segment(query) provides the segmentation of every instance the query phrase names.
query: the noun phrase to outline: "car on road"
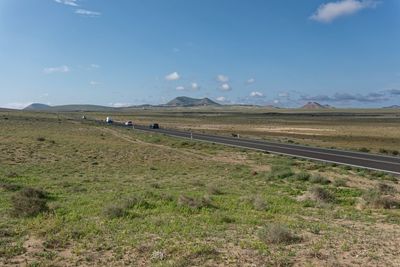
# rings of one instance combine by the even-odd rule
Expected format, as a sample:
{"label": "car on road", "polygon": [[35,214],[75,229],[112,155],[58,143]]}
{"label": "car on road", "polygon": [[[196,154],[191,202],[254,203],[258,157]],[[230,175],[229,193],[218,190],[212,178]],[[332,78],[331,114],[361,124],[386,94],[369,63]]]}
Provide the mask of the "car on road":
{"label": "car on road", "polygon": [[149,128],[154,129],[159,129],[159,124],[157,123],[152,123],[154,124],[150,124],[149,127]]}
{"label": "car on road", "polygon": [[107,117],[106,119],[106,123],[110,123],[109,124],[113,123],[113,121],[111,117]]}
{"label": "car on road", "polygon": [[127,126],[133,126],[133,122],[131,121],[126,121],[124,125]]}

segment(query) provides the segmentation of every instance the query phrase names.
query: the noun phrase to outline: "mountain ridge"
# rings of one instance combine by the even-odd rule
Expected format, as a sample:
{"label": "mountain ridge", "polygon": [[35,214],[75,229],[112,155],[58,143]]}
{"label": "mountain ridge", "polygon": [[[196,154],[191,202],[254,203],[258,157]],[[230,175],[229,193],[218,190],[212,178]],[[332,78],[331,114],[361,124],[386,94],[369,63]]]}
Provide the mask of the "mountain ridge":
{"label": "mountain ridge", "polygon": [[187,107],[206,106],[220,106],[222,105],[216,102],[215,102],[208,98],[204,98],[200,99],[192,98],[184,96],[181,96],[177,97],[168,102],[165,106],[182,107]]}

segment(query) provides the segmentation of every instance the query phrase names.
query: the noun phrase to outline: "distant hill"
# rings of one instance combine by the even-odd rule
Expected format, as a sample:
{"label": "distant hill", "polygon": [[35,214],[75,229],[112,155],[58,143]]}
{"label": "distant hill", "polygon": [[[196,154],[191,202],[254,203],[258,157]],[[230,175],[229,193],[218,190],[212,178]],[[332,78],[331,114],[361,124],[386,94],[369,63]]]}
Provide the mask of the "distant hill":
{"label": "distant hill", "polygon": [[400,109],[400,105],[391,105],[393,106],[383,107],[383,109]]}
{"label": "distant hill", "polygon": [[301,109],[330,109],[335,108],[329,105],[322,105],[317,102],[308,102],[308,103],[301,107]]}
{"label": "distant hill", "polygon": [[32,111],[36,110],[40,111],[44,110],[48,110],[51,109],[51,106],[44,104],[38,103],[34,103],[24,108],[24,110],[28,110],[28,111],[32,110]]}
{"label": "distant hill", "polygon": [[271,109],[279,109],[281,108],[273,105],[267,105],[265,106],[264,107],[264,108]]}
{"label": "distant hill", "polygon": [[166,106],[177,107],[188,107],[207,106],[219,106],[221,105],[213,101],[208,98],[198,99],[182,96],[181,97],[177,97],[166,104]]}

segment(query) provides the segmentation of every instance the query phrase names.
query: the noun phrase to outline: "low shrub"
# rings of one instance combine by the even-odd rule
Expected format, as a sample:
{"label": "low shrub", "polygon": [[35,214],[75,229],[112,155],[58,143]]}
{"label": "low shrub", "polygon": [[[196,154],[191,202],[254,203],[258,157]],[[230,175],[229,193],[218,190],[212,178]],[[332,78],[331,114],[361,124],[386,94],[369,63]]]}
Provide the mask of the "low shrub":
{"label": "low shrub", "polygon": [[303,171],[301,172],[296,174],[295,177],[296,180],[304,181],[308,181],[310,179],[311,175],[308,173]]}
{"label": "low shrub", "polygon": [[126,211],[125,208],[119,205],[112,204],[114,205],[110,205],[104,208],[103,212],[105,216],[111,219],[118,218],[122,217],[126,215]]}
{"label": "low shrub", "polygon": [[366,153],[370,152],[370,149],[366,148],[367,147],[363,147],[358,149],[360,150],[358,151]]}
{"label": "low shrub", "polygon": [[331,183],[330,180],[323,176],[319,175],[314,175],[310,178],[310,182],[312,183],[326,185],[330,183]]}
{"label": "low shrub", "polygon": [[380,208],[387,209],[396,209],[400,208],[400,202],[397,200],[391,197],[387,196],[383,196],[381,192],[375,188],[364,193],[363,198],[367,205],[373,208],[382,209]]}
{"label": "low shrub", "polygon": [[391,194],[396,193],[396,189],[392,186],[384,183],[380,183],[377,185],[377,189],[380,190],[378,191],[384,194]]}
{"label": "low shrub", "polygon": [[30,217],[35,216],[39,214],[48,210],[47,201],[47,193],[42,190],[38,189],[30,188],[25,188],[16,193],[11,199],[12,204],[13,208],[13,215],[17,217]]}
{"label": "low shrub", "polygon": [[275,178],[280,179],[282,179],[290,177],[294,174],[292,170],[289,166],[281,165],[274,165],[276,166],[272,166],[270,173],[268,174],[268,178],[271,179]]}
{"label": "low shrub", "polygon": [[199,197],[195,198],[186,196],[185,195],[181,195],[178,200],[178,205],[183,207],[187,207],[191,209],[198,209],[209,208],[213,208],[216,207],[212,204],[212,200],[207,196]]}
{"label": "low shrub", "polygon": [[265,225],[259,230],[258,235],[260,239],[264,242],[268,244],[291,244],[300,241],[301,239],[295,235],[285,226],[277,224],[270,223]]}
{"label": "low shrub", "polygon": [[7,182],[0,182],[0,188],[2,188],[7,191],[17,191],[21,189],[21,186],[17,185]]}
{"label": "low shrub", "polygon": [[387,154],[390,152],[386,149],[381,148],[380,150],[379,148],[379,153],[386,154]]}
{"label": "low shrub", "polygon": [[310,189],[311,198],[313,199],[313,200],[326,203],[333,202],[335,201],[335,196],[326,189],[320,186],[315,186]]}
{"label": "low shrub", "polygon": [[207,188],[207,192],[211,195],[222,195],[223,193],[221,189],[220,189],[215,185],[209,185]]}
{"label": "low shrub", "polygon": [[45,137],[38,137],[36,140],[40,142],[44,142],[46,140]]}
{"label": "low shrub", "polygon": [[337,178],[339,179],[335,179],[333,183],[336,187],[346,187],[347,185],[347,179],[341,178]]}
{"label": "low shrub", "polygon": [[252,204],[254,209],[260,211],[264,211],[268,210],[268,205],[267,203],[262,196],[258,195],[252,199]]}

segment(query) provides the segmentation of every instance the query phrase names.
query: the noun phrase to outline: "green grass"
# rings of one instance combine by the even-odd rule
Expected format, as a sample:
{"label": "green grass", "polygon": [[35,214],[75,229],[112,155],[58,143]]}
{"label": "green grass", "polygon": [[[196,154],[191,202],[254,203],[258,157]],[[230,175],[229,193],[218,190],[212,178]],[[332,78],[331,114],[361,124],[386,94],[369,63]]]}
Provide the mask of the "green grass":
{"label": "green grass", "polygon": [[[9,265],[24,257],[32,266],[63,265],[134,265],[141,262],[149,266],[193,266],[240,265],[245,261],[258,265],[263,264],[272,265],[297,262],[307,263],[308,247],[318,243],[321,251],[334,248],[336,254],[342,252],[336,249],[337,239],[359,238],[359,245],[367,238],[373,241],[368,249],[380,249],[374,236],[365,235],[371,224],[386,218],[386,223],[398,229],[400,214],[398,209],[357,209],[356,205],[364,190],[339,184],[333,185],[313,179],[322,168],[326,177],[341,172],[342,168],[206,143],[188,141],[157,134],[151,134],[72,120],[75,114],[68,114],[58,117],[53,114],[35,113],[11,113],[8,120],[0,120],[0,265]],[[45,201],[45,208],[26,216],[16,216],[14,199],[19,196],[26,201],[28,188],[42,189],[45,195],[28,194],[30,199]],[[316,182],[335,199],[325,205],[297,199],[313,188]],[[371,261],[377,263],[394,261],[397,256],[391,254]],[[361,225],[367,229],[348,233],[345,224]],[[383,179],[385,175],[365,173],[365,180],[372,181]],[[397,194],[390,186],[381,186],[382,190]],[[35,241],[37,252],[25,244]],[[370,258],[359,258],[359,264],[369,262]],[[275,240],[273,228],[280,230]],[[324,264],[315,256],[316,263]],[[230,161],[232,157],[243,160]],[[387,181],[394,188],[395,183]]]}

